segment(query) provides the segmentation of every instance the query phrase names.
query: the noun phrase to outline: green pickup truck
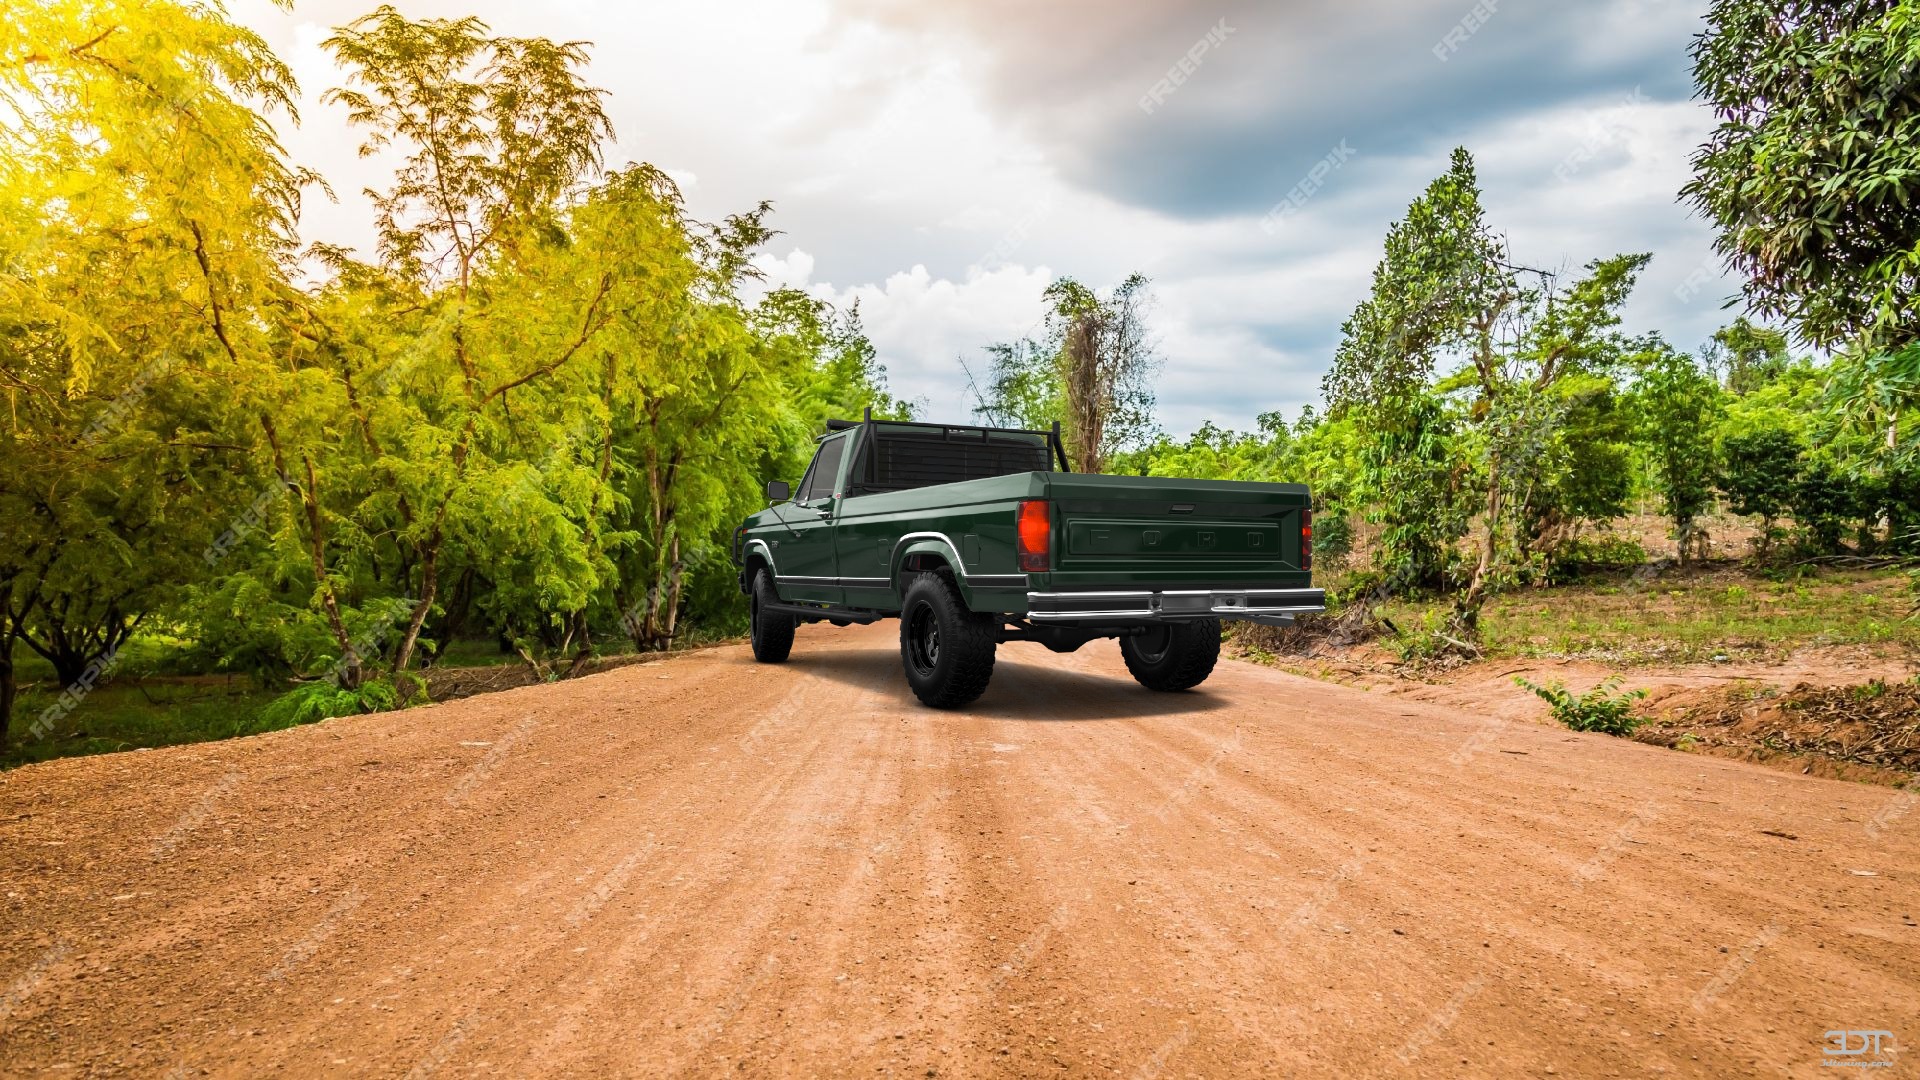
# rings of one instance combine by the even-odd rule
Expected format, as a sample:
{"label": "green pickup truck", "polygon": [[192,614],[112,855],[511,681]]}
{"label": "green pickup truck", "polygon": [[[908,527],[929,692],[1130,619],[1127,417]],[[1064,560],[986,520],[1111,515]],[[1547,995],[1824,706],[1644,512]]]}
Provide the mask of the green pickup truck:
{"label": "green pickup truck", "polygon": [[1160,691],[1186,690],[1206,680],[1218,657],[1223,619],[1285,624],[1298,613],[1323,611],[1324,591],[1310,587],[1311,523],[1309,493],[1303,485],[1069,473],[1058,432],[877,420],[832,421],[796,490],[780,480],[767,484],[768,509],[753,514],[735,531],[733,549],[742,591],[750,601],[752,654],[762,663],[786,661],[799,623],[863,624],[898,616],[903,664],[912,690],[929,707],[953,708],[975,700],[988,685],[999,642],[1033,640],[1056,652],[1072,652],[1093,639],[1118,638],[1127,668],[1143,686]]}

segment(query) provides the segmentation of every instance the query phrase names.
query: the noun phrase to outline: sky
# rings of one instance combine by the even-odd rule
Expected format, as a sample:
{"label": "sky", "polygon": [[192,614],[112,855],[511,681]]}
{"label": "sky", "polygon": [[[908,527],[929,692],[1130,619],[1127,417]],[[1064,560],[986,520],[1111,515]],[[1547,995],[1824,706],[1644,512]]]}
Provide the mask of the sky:
{"label": "sky", "polygon": [[[713,221],[771,199],[776,236],[758,261],[768,284],[799,287],[844,309],[856,303],[896,395],[920,401],[927,419],[969,420],[966,365],[983,374],[986,344],[1041,332],[1044,287],[1064,275],[1104,291],[1137,270],[1153,280],[1151,322],[1164,363],[1156,384],[1161,426],[1178,437],[1206,422],[1247,430],[1261,413],[1315,405],[1345,318],[1366,294],[1386,230],[1462,145],[1476,156],[1488,218],[1523,264],[1569,271],[1618,252],[1654,255],[1624,313],[1627,332],[1659,331],[1680,348],[1695,349],[1736,313],[1707,226],[1676,197],[1713,117],[1692,96],[1687,50],[1707,0],[1236,0],[1206,4],[1118,0],[710,0],[697,4],[570,0],[401,0],[409,17],[480,15],[497,33],[592,42],[588,80],[603,88],[616,135],[606,163],[652,162],[676,178],[695,217]],[[319,97],[342,79],[321,44],[333,28],[371,10],[372,0],[297,0],[289,12],[265,0],[239,0],[231,10],[293,67],[304,94],[298,125],[279,125],[290,155],[328,178],[338,201],[311,194],[301,223],[304,236],[373,252],[372,212],[361,189],[386,185],[392,163],[356,156],[362,135]]]}

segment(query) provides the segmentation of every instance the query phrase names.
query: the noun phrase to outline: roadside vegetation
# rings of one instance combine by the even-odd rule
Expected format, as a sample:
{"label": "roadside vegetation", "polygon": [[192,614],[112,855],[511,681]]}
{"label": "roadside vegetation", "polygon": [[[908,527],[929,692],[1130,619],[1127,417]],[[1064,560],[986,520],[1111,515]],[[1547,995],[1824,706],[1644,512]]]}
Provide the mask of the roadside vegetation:
{"label": "roadside vegetation", "polygon": [[1514,682],[1550,704],[1554,719],[1571,730],[1621,736],[1629,735],[1645,720],[1635,714],[1635,706],[1647,696],[1645,690],[1620,690],[1620,676],[1612,676],[1587,692],[1575,694],[1558,681],[1542,685],[1518,676]]}
{"label": "roadside vegetation", "polygon": [[[1625,666],[1779,660],[1805,648],[1835,645],[1867,645],[1920,656],[1920,619],[1915,619],[1906,575],[1902,571],[1807,567],[1770,571],[1731,562],[1649,573],[1625,571],[1502,594],[1487,605],[1478,644],[1483,656],[1587,659]],[[1411,647],[1422,645],[1421,631],[1445,620],[1445,600],[1396,600],[1380,605],[1380,614],[1414,634]]]}
{"label": "roadside vegetation", "polygon": [[[769,203],[701,222],[660,169],[602,159],[611,134],[585,44],[496,35],[478,19],[410,19],[386,6],[336,29],[322,44],[337,64],[328,95],[396,171],[376,196],[375,251],[300,242],[299,206],[327,188],[280,148],[295,92],[290,69],[215,5],[47,0],[0,16],[0,390],[0,762],[230,735],[431,699],[439,675],[477,649],[541,682],[583,674],[614,654],[663,651],[740,630],[729,537],[769,478],[794,478],[827,417],[908,416],[854,311],[760,283],[753,258],[776,230]],[[1622,331],[1620,313],[1650,262],[1645,252],[1568,252],[1579,270],[1518,265],[1464,147],[1387,229],[1372,283],[1346,322],[1316,409],[1173,439],[1156,425],[1150,283],[1137,274],[1104,289],[1064,277],[1047,290],[1040,336],[985,345],[972,408],[995,422],[1064,423],[1068,456],[1083,470],[1309,483],[1319,571],[1335,590],[1338,634],[1363,639],[1383,626],[1407,659],[1579,655],[1629,664],[1777,656],[1812,643],[1914,648],[1914,562],[1920,550],[1920,102],[1920,23],[1906,5],[1853,7],[1722,0],[1695,46],[1695,80],[1721,118],[1683,195],[1716,225],[1719,250],[1743,276],[1748,311],[1702,344]]]}

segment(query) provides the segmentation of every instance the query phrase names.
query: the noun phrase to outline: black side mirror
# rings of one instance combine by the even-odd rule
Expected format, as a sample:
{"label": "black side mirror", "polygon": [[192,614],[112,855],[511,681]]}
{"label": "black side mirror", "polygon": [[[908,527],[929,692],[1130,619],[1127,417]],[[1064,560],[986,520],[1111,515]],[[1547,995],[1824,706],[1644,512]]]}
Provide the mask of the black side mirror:
{"label": "black side mirror", "polygon": [[774,480],[766,482],[765,493],[770,502],[785,502],[789,500],[791,495],[791,487],[787,481]]}

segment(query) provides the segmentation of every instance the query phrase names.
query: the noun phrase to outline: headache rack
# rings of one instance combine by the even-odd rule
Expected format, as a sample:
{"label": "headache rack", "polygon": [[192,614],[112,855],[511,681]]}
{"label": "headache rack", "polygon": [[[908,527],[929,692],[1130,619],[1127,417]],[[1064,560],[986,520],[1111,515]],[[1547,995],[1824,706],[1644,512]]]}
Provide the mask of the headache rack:
{"label": "headache rack", "polygon": [[[1058,422],[1044,430],[874,419],[868,407],[861,421],[827,420],[828,433],[865,428],[853,483],[868,493],[901,490],[991,475],[1030,471],[1049,471],[1056,462],[1061,472],[1070,472]],[[1000,439],[995,436],[1024,436],[1044,440],[1043,444]],[[940,454],[914,455],[915,443],[923,448],[938,445]],[[1044,455],[1038,463],[1028,460],[1035,449]],[[965,451],[959,458],[952,454],[955,449]]]}

